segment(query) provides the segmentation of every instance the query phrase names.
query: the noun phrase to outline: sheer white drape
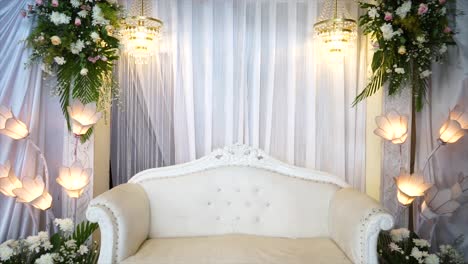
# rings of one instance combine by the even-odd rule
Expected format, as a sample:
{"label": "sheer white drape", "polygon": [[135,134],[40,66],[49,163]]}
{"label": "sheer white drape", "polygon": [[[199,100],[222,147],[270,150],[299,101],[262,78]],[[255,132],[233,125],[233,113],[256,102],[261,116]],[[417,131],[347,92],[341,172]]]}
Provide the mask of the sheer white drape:
{"label": "sheer white drape", "polygon": [[[24,19],[19,15],[20,9],[25,7],[30,1],[23,0],[19,1],[3,1],[0,7],[0,38],[3,42],[0,46],[0,104],[11,108],[14,113],[30,128],[32,140],[42,148],[49,162],[50,175],[55,175],[62,160],[63,139],[65,131],[63,116],[57,99],[50,96],[50,89],[42,85],[42,74],[39,66],[24,67],[31,52],[22,41],[28,36],[32,26],[31,19]],[[0,135],[0,163],[4,164],[9,159],[18,178],[34,177],[38,174],[42,175],[42,166],[34,149],[27,145],[25,140],[19,141],[14,141],[6,136]],[[0,194],[0,242],[10,238],[24,237],[33,233],[33,223],[24,204],[16,203],[14,198],[6,197]],[[55,215],[60,215],[61,207],[59,202],[60,190],[53,182],[52,178],[50,191],[54,199],[54,209]],[[33,209],[34,213],[41,219],[39,228],[45,231],[45,213],[39,213],[38,209]]]}
{"label": "sheer white drape", "polygon": [[[456,25],[456,31],[459,32],[456,36],[457,47],[449,48],[447,63],[433,65],[433,73],[429,98],[429,103],[417,117],[417,129],[418,133],[417,144],[417,156],[416,161],[421,170],[427,156],[436,145],[436,140],[439,135],[439,128],[448,117],[448,113],[457,103],[468,109],[468,27],[468,16],[457,16]],[[439,149],[430,164],[429,168],[426,172],[427,180],[435,183],[439,190],[452,187],[459,179],[460,175],[468,176],[468,134],[454,144],[449,144]],[[468,214],[468,198],[465,194],[457,200],[461,204],[451,217],[440,217],[434,220],[420,222],[419,231],[424,238],[431,239],[434,246],[451,243],[460,235],[464,235],[465,239],[462,245],[465,255],[465,260],[468,261],[468,228],[467,224]],[[457,1],[456,8],[466,13],[468,9],[468,1]]]}
{"label": "sheer white drape", "polygon": [[[360,43],[349,49],[346,59],[338,62],[330,62],[313,39],[312,27],[320,10],[321,2],[300,0],[284,1],[254,1],[250,0],[160,1],[154,0],[152,14],[164,21],[164,33],[159,54],[153,57],[149,65],[136,66],[124,55],[120,61],[118,74],[122,91],[120,100],[121,110],[114,107],[112,123],[112,169],[114,185],[125,182],[135,173],[147,168],[185,162],[201,157],[215,148],[238,142],[247,144],[264,149],[273,156],[292,164],[323,170],[341,176],[357,188],[363,189],[365,160],[365,103],[352,109],[351,102],[366,80],[366,45]],[[349,12],[357,16],[357,7],[353,1],[345,1]]]}

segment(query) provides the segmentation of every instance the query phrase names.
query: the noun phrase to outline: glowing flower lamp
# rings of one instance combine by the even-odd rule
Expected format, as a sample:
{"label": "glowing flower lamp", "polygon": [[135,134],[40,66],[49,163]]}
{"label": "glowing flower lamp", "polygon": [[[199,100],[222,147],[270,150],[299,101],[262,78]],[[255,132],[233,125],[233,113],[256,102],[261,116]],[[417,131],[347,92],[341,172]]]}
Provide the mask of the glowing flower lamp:
{"label": "glowing flower lamp", "polygon": [[91,169],[87,169],[83,168],[80,162],[76,162],[70,167],[61,167],[60,169],[59,176],[56,181],[64,188],[69,196],[73,198],[79,198],[83,192],[85,187],[89,184],[91,172]]}
{"label": "glowing flower lamp", "polygon": [[52,204],[52,197],[44,188],[44,192],[38,197],[29,203],[33,206],[38,209],[42,210],[46,210],[50,208]]}
{"label": "glowing flower lamp", "polygon": [[403,205],[407,205],[411,204],[416,197],[423,196],[425,191],[433,185],[429,183],[424,183],[424,179],[421,175],[413,174],[412,175],[405,173],[403,173],[396,177],[395,180],[398,190],[397,197],[399,202]]}
{"label": "glowing flower lamp", "polygon": [[161,20],[147,16],[145,13],[151,13],[150,6],[145,0],[141,0],[140,2],[136,1],[132,7],[131,13],[138,14],[126,18],[123,24],[123,28],[121,31],[122,37],[122,41],[124,44],[125,50],[134,60],[136,64],[147,64],[150,57],[155,54],[157,47],[157,43],[160,37],[160,33],[163,23]]}
{"label": "glowing flower lamp", "polygon": [[408,117],[401,115],[396,111],[392,109],[387,115],[377,116],[376,121],[378,128],[374,130],[375,134],[385,139],[390,141],[395,144],[401,144],[405,142],[407,138],[408,134],[407,135],[408,129]]}
{"label": "glowing flower lamp", "polygon": [[22,186],[21,188],[13,189],[13,193],[17,196],[17,201],[23,203],[29,203],[40,197],[44,193],[45,187],[44,183],[41,178],[41,177],[38,176],[34,179],[26,177],[22,179]]}
{"label": "glowing flower lamp", "polygon": [[464,107],[460,105],[456,105],[452,111],[450,113],[450,119],[453,120],[457,121],[463,129],[468,129],[468,111],[466,111]]}
{"label": "glowing flower lamp", "polygon": [[17,140],[22,139],[28,136],[29,132],[27,126],[22,122],[16,118],[10,110],[3,106],[0,106],[0,133],[8,136],[13,139]]}
{"label": "glowing flower lamp", "polygon": [[329,52],[336,54],[342,53],[346,47],[350,45],[357,35],[357,24],[355,20],[349,18],[350,16],[346,13],[343,5],[338,3],[338,0],[327,0],[324,4],[319,17],[318,22],[314,24],[314,29],[316,34],[326,46]]}
{"label": "glowing flower lamp", "polygon": [[21,182],[18,179],[15,175],[12,169],[9,161],[7,161],[4,166],[0,164],[0,192],[7,196],[11,197],[15,197],[17,196],[13,193],[13,189],[21,188],[22,186]]}
{"label": "glowing flower lamp", "polygon": [[439,131],[439,139],[442,144],[453,143],[457,142],[460,138],[464,136],[465,132],[462,128],[459,122],[458,122],[454,120],[447,120],[442,126]]}
{"label": "glowing flower lamp", "polygon": [[86,133],[92,126],[96,124],[98,120],[102,117],[102,113],[97,112],[96,103],[94,102],[83,105],[79,100],[75,99],[69,107],[68,105],[68,113],[71,120],[71,125],[73,133],[78,136],[86,134]]}

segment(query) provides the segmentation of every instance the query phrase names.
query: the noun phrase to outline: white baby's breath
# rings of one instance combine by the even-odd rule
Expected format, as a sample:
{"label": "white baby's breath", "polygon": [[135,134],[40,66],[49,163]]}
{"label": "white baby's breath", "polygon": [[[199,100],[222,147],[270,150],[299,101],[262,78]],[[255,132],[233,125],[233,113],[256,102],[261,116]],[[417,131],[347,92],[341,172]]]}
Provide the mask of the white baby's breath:
{"label": "white baby's breath", "polygon": [[88,252],[88,247],[85,245],[80,245],[79,250],[78,248],[78,253],[81,255],[87,254]]}
{"label": "white baby's breath", "polygon": [[374,7],[370,8],[369,7],[368,13],[369,17],[371,17],[373,19],[377,17],[378,16],[378,12],[376,8]]}
{"label": "white baby's breath", "polygon": [[70,44],[70,49],[73,54],[79,54],[85,46],[84,42],[80,39],[75,42]]}

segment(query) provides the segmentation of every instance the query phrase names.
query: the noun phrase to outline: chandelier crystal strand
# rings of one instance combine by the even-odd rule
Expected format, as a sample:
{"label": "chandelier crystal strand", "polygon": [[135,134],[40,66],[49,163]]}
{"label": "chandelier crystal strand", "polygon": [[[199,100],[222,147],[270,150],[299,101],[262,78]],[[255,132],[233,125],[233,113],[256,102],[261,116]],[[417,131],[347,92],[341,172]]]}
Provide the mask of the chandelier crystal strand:
{"label": "chandelier crystal strand", "polygon": [[136,64],[147,64],[150,57],[154,55],[157,51],[158,45],[157,45],[160,38],[160,34],[163,23],[161,20],[149,16],[151,13],[151,6],[143,0],[139,2],[135,2],[130,11],[130,16],[125,19],[121,33],[126,53],[133,59]]}
{"label": "chandelier crystal strand", "polygon": [[348,46],[356,39],[357,33],[357,24],[355,20],[350,18],[351,16],[347,13],[343,3],[336,0],[327,0],[324,4],[319,17],[318,22],[314,24],[315,35],[320,38],[325,45],[328,51],[335,54],[341,54],[345,49]]}

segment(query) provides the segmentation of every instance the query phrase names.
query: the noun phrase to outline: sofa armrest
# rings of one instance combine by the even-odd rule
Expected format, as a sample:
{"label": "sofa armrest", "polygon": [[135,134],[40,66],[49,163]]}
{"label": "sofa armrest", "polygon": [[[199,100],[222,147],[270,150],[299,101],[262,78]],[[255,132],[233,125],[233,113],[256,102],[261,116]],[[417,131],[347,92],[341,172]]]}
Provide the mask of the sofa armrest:
{"label": "sofa armrest", "polygon": [[107,264],[119,262],[135,253],[143,242],[147,239],[149,230],[150,214],[149,202],[144,189],[139,184],[122,184],[100,195],[92,200],[89,205],[86,214],[89,221],[98,223],[101,231],[101,249],[98,262]]}
{"label": "sofa armrest", "polygon": [[378,264],[377,249],[377,241],[380,230],[387,230],[393,227],[394,221],[392,216],[378,203],[370,197],[351,188],[345,188],[337,191],[332,200],[330,206],[329,224],[330,228],[330,236],[334,241],[354,263],[371,264]]}

